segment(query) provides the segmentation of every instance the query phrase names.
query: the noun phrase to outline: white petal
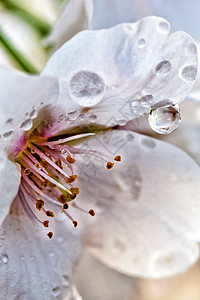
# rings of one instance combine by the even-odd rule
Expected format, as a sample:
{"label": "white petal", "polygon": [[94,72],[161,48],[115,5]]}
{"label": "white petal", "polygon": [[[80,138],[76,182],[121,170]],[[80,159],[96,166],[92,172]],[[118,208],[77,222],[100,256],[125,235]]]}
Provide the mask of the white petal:
{"label": "white petal", "polygon": [[[133,119],[148,112],[151,105],[166,99],[179,103],[185,98],[192,88],[196,79],[197,57],[196,46],[191,38],[183,32],[177,32],[169,34],[170,28],[168,22],[162,18],[154,17],[147,17],[133,24],[122,24],[107,30],[93,31],[85,31],[78,34],[57,51],[51,58],[44,69],[43,74],[58,77],[60,86],[60,110],[69,114],[67,119],[71,120],[70,113],[74,112],[73,119],[73,127],[82,124],[88,124],[110,126],[117,124],[124,124],[129,120]],[[88,107],[86,114],[83,108]],[[64,124],[66,128],[66,119]]]}
{"label": "white petal", "polygon": [[66,6],[62,13],[56,22],[50,35],[46,40],[47,43],[53,44],[53,50],[57,49],[72,37],[80,31],[87,29],[90,27],[90,23],[92,16],[92,12],[93,8],[92,4],[92,0],[71,0]]}
{"label": "white petal", "polygon": [[0,281],[0,299],[19,299],[24,300],[31,299],[40,299],[44,300],[55,299],[63,299],[67,293],[72,293],[71,288],[71,276],[72,268],[79,255],[80,249],[80,243],[78,234],[71,226],[68,228],[66,222],[57,222],[54,232],[54,236],[50,241],[44,233],[38,230],[24,212],[18,198],[14,203],[10,213],[3,224],[0,237],[0,261],[1,259],[0,270],[1,274]]}
{"label": "white petal", "polygon": [[20,72],[12,70],[0,69],[0,88],[1,92],[0,107],[0,141],[5,143],[5,145],[9,146],[17,146],[13,144],[10,141],[22,136],[21,135],[27,130],[31,129],[33,121],[39,111],[46,106],[52,102],[50,101],[56,101],[56,94],[58,94],[58,87],[56,79],[52,78],[43,77],[35,76],[30,76]]}
{"label": "white petal", "polygon": [[0,152],[0,225],[1,225],[8,213],[10,209],[10,206],[18,191],[19,186],[21,177],[21,173],[20,169],[17,164],[14,163],[7,159],[4,153]]}
{"label": "white petal", "polygon": [[93,207],[96,211],[96,216],[91,221],[85,232],[86,243],[91,252],[108,265],[126,274],[156,278],[173,275],[183,271],[193,263],[198,258],[198,248],[195,242],[200,240],[200,168],[190,157],[179,149],[165,143],[135,133],[119,131],[111,131],[87,140],[79,147],[95,149],[103,153],[107,152],[114,156],[118,154],[122,154],[122,163],[115,162],[114,168],[108,171],[105,167],[105,162],[83,156],[77,157],[78,173],[80,192],[80,205],[87,209]]}

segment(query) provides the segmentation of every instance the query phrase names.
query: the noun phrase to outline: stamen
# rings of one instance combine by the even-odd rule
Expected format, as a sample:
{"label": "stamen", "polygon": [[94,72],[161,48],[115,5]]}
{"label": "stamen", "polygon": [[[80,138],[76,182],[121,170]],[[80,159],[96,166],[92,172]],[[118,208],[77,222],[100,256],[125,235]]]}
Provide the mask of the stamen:
{"label": "stamen", "polygon": [[51,141],[47,142],[49,141],[41,142],[34,142],[38,144],[36,145],[45,145],[50,147],[52,145],[56,145],[65,143],[78,139],[84,138],[89,136],[93,136],[96,134],[92,133],[87,133],[83,134],[80,134],[68,137],[64,139],[60,139],[56,141]]}
{"label": "stamen", "polygon": [[[71,220],[74,227],[77,227],[78,223],[67,211],[71,206],[85,213],[95,216],[95,211],[92,209],[86,210],[80,207],[73,201],[79,193],[79,187],[73,187],[73,183],[77,179],[77,175],[74,175],[73,165],[76,161],[75,155],[80,155],[82,154],[98,158],[102,160],[106,161],[106,168],[109,169],[113,168],[114,164],[112,160],[120,162],[122,156],[118,155],[114,157],[109,154],[104,154],[97,151],[78,148],[64,144],[74,140],[96,135],[93,133],[88,133],[71,136],[64,138],[50,141],[45,138],[41,138],[37,132],[35,136],[34,133],[32,141],[28,139],[26,148],[21,151],[16,159],[22,168],[22,179],[19,194],[24,209],[31,219],[44,230],[49,227],[49,220],[44,220],[44,216],[50,218],[54,218],[55,215],[52,209],[52,205],[62,212]],[[33,212],[34,209],[40,211],[39,215],[43,220],[42,222]],[[50,240],[53,236],[53,232],[49,231],[47,234]]]}
{"label": "stamen", "polygon": [[91,216],[95,216],[95,211],[92,209],[91,208],[88,212]]}
{"label": "stamen", "polygon": [[32,221],[40,227],[40,229],[44,230],[43,229],[42,226],[41,228],[42,223],[33,212],[31,209],[24,196],[22,189],[20,187],[19,192],[19,196],[23,207],[25,211]]}
{"label": "stamen", "polygon": [[63,209],[68,209],[69,207],[68,203],[66,203],[63,205]]}
{"label": "stamen", "polygon": [[53,236],[53,232],[49,232],[47,235],[49,238],[50,240]]}
{"label": "stamen", "polygon": [[47,220],[43,221],[44,228],[45,227],[49,227],[49,222],[50,221]]}
{"label": "stamen", "polygon": [[72,175],[70,176],[66,179],[66,183],[72,183],[77,179],[77,175]]}
{"label": "stamen", "polygon": [[111,162],[107,162],[106,168],[108,169],[112,169],[114,165],[115,164]]}
{"label": "stamen", "polygon": [[69,155],[67,155],[66,160],[71,164],[75,163],[76,160],[74,159]]}
{"label": "stamen", "polygon": [[67,202],[66,197],[62,194],[57,198],[60,203],[65,204]]}
{"label": "stamen", "polygon": [[30,149],[34,149],[37,154],[48,162],[51,166],[57,170],[66,177],[68,177],[68,175],[58,166],[49,158],[44,153],[34,146],[32,145],[34,144],[31,144],[32,148]]}
{"label": "stamen", "polygon": [[118,155],[116,156],[115,156],[114,160],[120,162],[121,161],[121,157],[122,156]]}
{"label": "stamen", "polygon": [[41,210],[44,205],[44,201],[41,199],[39,201],[38,199],[36,203],[36,207],[40,212]]}
{"label": "stamen", "polygon": [[46,210],[46,215],[49,217],[54,217],[55,216],[53,212],[48,210],[47,212]]}

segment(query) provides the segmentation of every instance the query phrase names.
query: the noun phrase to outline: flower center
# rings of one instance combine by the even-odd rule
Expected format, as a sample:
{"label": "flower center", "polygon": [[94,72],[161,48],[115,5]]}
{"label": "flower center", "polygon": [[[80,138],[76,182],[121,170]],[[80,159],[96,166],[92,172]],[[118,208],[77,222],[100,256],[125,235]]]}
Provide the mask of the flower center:
{"label": "flower center", "polygon": [[[67,144],[71,141],[91,136],[95,134],[93,133],[80,134],[62,138],[47,139],[39,136],[37,132],[30,136],[25,146],[17,156],[16,160],[21,166],[21,182],[19,190],[19,195],[23,208],[32,221],[38,225],[42,230],[46,232],[50,225],[50,220],[59,212],[64,213],[72,222],[75,228],[79,224],[71,215],[69,212],[70,206],[94,216],[95,214],[94,210],[90,209],[87,211],[77,205],[75,199],[79,193],[79,188],[75,184],[78,176],[74,172],[74,168],[73,166],[76,162],[75,156],[84,154],[91,156],[105,160],[107,170],[111,169],[115,164],[108,159],[109,155],[99,152],[70,146]],[[53,232],[48,230],[47,236],[51,239],[53,236]],[[114,159],[116,161],[121,161],[121,156],[117,155]]]}

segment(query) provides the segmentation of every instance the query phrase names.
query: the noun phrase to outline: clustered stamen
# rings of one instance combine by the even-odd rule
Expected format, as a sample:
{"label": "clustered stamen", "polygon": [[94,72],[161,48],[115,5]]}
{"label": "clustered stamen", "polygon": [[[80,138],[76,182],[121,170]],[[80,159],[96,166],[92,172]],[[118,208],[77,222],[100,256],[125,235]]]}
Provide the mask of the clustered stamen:
{"label": "clustered stamen", "polygon": [[[29,139],[25,148],[17,156],[16,161],[22,166],[22,181],[20,186],[19,195],[24,209],[33,222],[39,226],[44,232],[50,225],[50,220],[46,220],[41,221],[40,218],[47,217],[50,219],[54,218],[57,211],[63,212],[71,221],[74,227],[77,227],[78,223],[67,211],[71,206],[79,210],[92,216],[96,216],[93,209],[85,210],[77,205],[74,200],[80,192],[78,187],[74,186],[74,184],[78,176],[74,174],[74,169],[73,165],[76,161],[73,155],[79,155],[84,154],[86,155],[100,158],[106,161],[106,168],[109,169],[113,168],[114,163],[105,158],[109,156],[96,151],[78,148],[67,145],[68,142],[79,138],[87,137],[94,134],[89,133],[87,134],[82,134],[52,141],[47,140],[37,135],[37,138]],[[47,234],[50,240],[53,236],[53,232],[49,231]],[[117,155],[114,159],[116,161],[121,161],[121,156]],[[34,208],[36,208],[36,213],[34,213]]]}

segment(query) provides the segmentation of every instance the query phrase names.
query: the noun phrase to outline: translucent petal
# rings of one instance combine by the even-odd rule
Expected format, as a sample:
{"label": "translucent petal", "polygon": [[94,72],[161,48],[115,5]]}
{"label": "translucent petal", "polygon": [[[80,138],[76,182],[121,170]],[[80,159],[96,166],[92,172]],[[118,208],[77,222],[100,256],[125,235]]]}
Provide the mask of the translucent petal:
{"label": "translucent petal", "polygon": [[90,23],[92,16],[92,12],[93,8],[92,4],[92,0],[71,0],[66,6],[62,13],[58,18],[52,29],[51,33],[45,41],[45,42],[53,45],[53,50],[57,49],[72,37],[80,31],[87,29],[90,27]]}
{"label": "translucent petal", "polygon": [[80,191],[79,200],[81,205],[86,209],[93,207],[96,211],[96,216],[92,218],[89,225],[85,231],[85,241],[88,248],[92,253],[105,263],[114,268],[129,275],[158,278],[180,273],[194,263],[198,256],[198,248],[195,242],[200,241],[200,168],[189,156],[177,148],[163,142],[134,133],[121,131],[109,131],[83,142],[79,147],[87,148],[109,153],[114,156],[118,154],[122,155],[122,163],[116,162],[112,170],[106,170],[104,161],[85,157],[76,157],[79,171],[75,171],[78,175]]}
{"label": "translucent petal", "polygon": [[16,15],[5,12],[1,12],[1,16],[0,23],[1,29],[2,39],[8,48],[10,49],[19,56],[22,63],[26,71],[28,71],[32,73],[36,73],[41,71],[43,67],[47,60],[46,52],[42,45],[40,41],[40,36],[38,32],[30,25],[26,22],[16,16]]}
{"label": "translucent petal", "polygon": [[1,262],[0,267],[1,274],[0,283],[0,295],[1,299],[40,299],[45,300],[54,299],[64,299],[65,295],[72,293],[71,280],[71,274],[73,266],[79,256],[80,248],[79,236],[75,230],[71,230],[72,228],[67,226],[68,223],[57,221],[55,225],[54,236],[50,241],[43,231],[39,231],[32,223],[25,213],[17,198],[14,203],[10,213],[3,224],[0,235],[0,258]]}
{"label": "translucent petal", "polygon": [[21,177],[21,172],[19,166],[16,164],[7,159],[4,153],[0,152],[0,225],[1,225],[8,213],[10,209],[11,204],[16,195],[18,191],[19,186]]}
{"label": "translucent petal", "polygon": [[[32,126],[33,121],[37,114],[41,109],[45,107],[53,101],[56,103],[56,96],[58,93],[58,87],[56,79],[52,78],[43,77],[35,76],[30,76],[20,72],[12,70],[0,69],[0,88],[1,92],[0,107],[0,141],[6,144],[4,146],[16,146],[16,144],[10,142],[20,137],[25,131],[29,130]],[[39,121],[39,118],[36,120]]]}
{"label": "translucent petal", "polygon": [[[60,97],[59,102],[61,111],[69,114],[68,120],[74,112],[73,123],[73,127],[83,124],[111,126],[118,124],[123,125],[129,120],[134,119],[139,116],[148,113],[150,106],[165,99],[179,103],[185,98],[192,88],[196,79],[197,57],[196,47],[193,40],[189,36],[183,32],[177,32],[169,34],[170,29],[169,24],[166,20],[156,17],[147,17],[133,24],[122,24],[107,30],[93,31],[85,31],[78,34],[57,51],[50,59],[45,68],[42,74],[58,77],[60,88]],[[66,119],[63,126],[66,126]]]}

